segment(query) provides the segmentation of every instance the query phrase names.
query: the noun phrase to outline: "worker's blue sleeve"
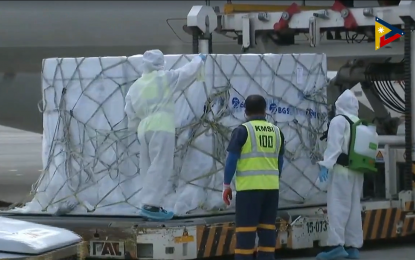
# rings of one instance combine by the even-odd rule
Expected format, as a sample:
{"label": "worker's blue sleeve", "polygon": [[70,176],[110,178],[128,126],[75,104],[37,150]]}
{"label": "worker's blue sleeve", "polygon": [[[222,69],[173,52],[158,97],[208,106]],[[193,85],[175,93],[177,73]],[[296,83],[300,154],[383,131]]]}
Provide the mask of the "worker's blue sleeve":
{"label": "worker's blue sleeve", "polygon": [[279,176],[281,177],[284,161],[285,145],[285,138],[282,132],[280,132],[281,140],[281,146],[278,158],[278,162]]}
{"label": "worker's blue sleeve", "polygon": [[228,153],[228,154],[225,165],[224,178],[224,182],[225,186],[230,184],[232,180],[236,170],[237,162],[240,157],[241,152],[242,148],[246,141],[248,136],[248,132],[244,126],[240,126],[233,130],[229,144],[227,149]]}
{"label": "worker's blue sleeve", "polygon": [[239,126],[233,130],[228,146],[227,151],[233,153],[240,155],[242,148],[246,142],[246,141],[248,137],[248,133],[246,127],[242,125]]}
{"label": "worker's blue sleeve", "polygon": [[228,154],[225,165],[224,178],[224,184],[226,185],[230,185],[231,182],[236,170],[237,162],[239,158],[240,155],[233,153],[228,152]]}

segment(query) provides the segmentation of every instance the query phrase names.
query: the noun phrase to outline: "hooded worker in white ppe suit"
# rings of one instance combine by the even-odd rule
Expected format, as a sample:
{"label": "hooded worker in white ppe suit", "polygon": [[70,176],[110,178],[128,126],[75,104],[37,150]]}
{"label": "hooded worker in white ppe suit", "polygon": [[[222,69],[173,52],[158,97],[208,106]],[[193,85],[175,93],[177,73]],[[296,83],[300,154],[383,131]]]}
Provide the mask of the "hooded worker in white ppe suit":
{"label": "hooded worker in white ppe suit", "polygon": [[132,85],[127,93],[125,111],[129,120],[129,128],[136,128],[140,147],[139,161],[140,173],[143,177],[143,186],[137,196],[141,201],[140,215],[150,219],[161,220],[172,219],[175,213],[166,211],[161,207],[163,198],[168,188],[169,180],[173,173],[174,166],[175,136],[175,107],[173,93],[184,90],[194,82],[199,74],[206,56],[201,54],[193,58],[193,60],[181,68],[174,70],[164,70],[165,61],[163,53],[159,50],[150,50],[145,52],[142,58],[143,72],[142,76]]}
{"label": "hooded worker in white ppe suit", "polygon": [[329,226],[328,235],[328,244],[331,248],[329,251],[318,254],[316,259],[325,260],[340,259],[344,258],[355,259],[359,259],[359,253],[358,249],[363,245],[363,235],[361,213],[361,205],[360,201],[364,178],[363,173],[357,172],[337,164],[337,160],[340,154],[344,153],[348,155],[348,149],[351,135],[349,122],[342,115],[347,116],[351,121],[355,122],[359,120],[358,115],[359,104],[357,98],[350,90],[346,90],[340,95],[335,103],[336,115],[330,122],[327,139],[327,147],[324,153],[324,160],[319,162],[320,168],[319,181],[328,181],[327,204],[327,210]]}

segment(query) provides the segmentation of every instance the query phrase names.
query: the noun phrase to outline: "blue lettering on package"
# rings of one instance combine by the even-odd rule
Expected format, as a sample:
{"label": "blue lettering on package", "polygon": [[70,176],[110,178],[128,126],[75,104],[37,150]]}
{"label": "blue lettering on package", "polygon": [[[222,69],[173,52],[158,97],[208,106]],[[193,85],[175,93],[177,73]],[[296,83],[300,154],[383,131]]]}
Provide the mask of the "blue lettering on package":
{"label": "blue lettering on package", "polygon": [[[311,118],[323,118],[325,113],[321,113],[317,112],[310,108],[306,109],[307,110],[298,109],[294,107],[285,105],[279,105],[279,101],[277,100],[271,99],[267,99],[267,112],[271,114],[275,114],[296,115],[303,116]],[[245,103],[244,100],[237,98],[239,97],[234,97],[231,99],[232,107],[232,111],[235,112],[239,112],[243,111],[245,107]]]}
{"label": "blue lettering on package", "polygon": [[277,109],[277,105],[275,103],[271,103],[269,106],[269,111],[272,113],[276,113]]}
{"label": "blue lettering on package", "polygon": [[235,98],[232,98],[232,105],[234,109],[235,107],[235,109],[239,107],[240,102],[238,98],[237,97],[233,97]]}
{"label": "blue lettering on package", "polygon": [[245,103],[244,100],[240,99],[236,97],[233,97],[231,100],[232,106],[232,110],[235,112],[239,112],[243,111],[245,107]]}
{"label": "blue lettering on package", "polygon": [[268,106],[270,114],[291,114],[291,107],[278,106],[277,103],[272,103]]}

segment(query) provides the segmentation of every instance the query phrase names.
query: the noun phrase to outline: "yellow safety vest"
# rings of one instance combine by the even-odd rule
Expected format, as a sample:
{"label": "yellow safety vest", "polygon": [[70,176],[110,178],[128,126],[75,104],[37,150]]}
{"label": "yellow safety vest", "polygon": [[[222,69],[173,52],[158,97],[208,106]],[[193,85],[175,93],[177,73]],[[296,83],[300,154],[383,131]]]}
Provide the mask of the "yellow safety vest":
{"label": "yellow safety vest", "polygon": [[[140,100],[142,100],[147,107],[148,111],[150,111],[149,115],[143,119],[141,127],[145,129],[140,129],[140,125],[138,130],[151,131],[162,131],[173,132],[175,131],[174,124],[174,112],[175,106],[170,88],[164,75],[162,76],[155,76],[153,79],[151,84],[146,84],[140,91]],[[157,73],[156,71],[151,73]]]}
{"label": "yellow safety vest", "polygon": [[243,124],[246,128],[248,133],[248,137],[242,149],[240,158],[237,163],[236,176],[236,191],[251,190],[264,190],[279,189],[279,179],[278,158],[281,147],[281,138],[280,129],[267,121],[261,120],[254,120]]}

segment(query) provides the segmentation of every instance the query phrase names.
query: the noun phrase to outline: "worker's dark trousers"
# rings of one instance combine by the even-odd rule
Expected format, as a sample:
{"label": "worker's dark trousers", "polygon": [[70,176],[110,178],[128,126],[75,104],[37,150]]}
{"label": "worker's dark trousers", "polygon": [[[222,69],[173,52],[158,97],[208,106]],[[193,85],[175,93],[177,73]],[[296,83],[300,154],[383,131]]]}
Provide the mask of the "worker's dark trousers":
{"label": "worker's dark trousers", "polygon": [[257,250],[257,259],[262,260],[275,260],[274,255],[276,243],[276,229],[275,225],[278,207],[279,190],[251,190],[247,191],[238,191],[236,195],[236,237],[235,260],[253,260],[253,254],[255,250],[255,246],[256,234],[258,234],[259,241]]}

